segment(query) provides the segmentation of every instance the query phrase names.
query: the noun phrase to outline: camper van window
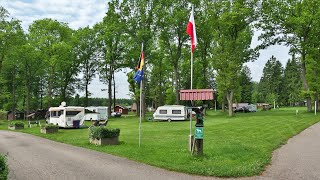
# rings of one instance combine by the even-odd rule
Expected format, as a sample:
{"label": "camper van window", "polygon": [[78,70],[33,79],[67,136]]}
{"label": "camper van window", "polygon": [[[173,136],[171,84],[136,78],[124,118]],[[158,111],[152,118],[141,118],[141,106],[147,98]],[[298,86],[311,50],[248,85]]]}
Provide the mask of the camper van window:
{"label": "camper van window", "polygon": [[60,112],[59,114],[60,111],[51,111],[51,117],[59,117],[60,116]]}
{"label": "camper van window", "polygon": [[181,110],[172,110],[172,114],[181,114]]}
{"label": "camper van window", "polygon": [[63,110],[61,110],[57,112],[59,117],[61,115],[63,114]]}
{"label": "camper van window", "polygon": [[82,111],[66,111],[66,116],[72,116],[76,115]]}
{"label": "camper van window", "polygon": [[167,114],[167,110],[160,110],[159,113],[162,114]]}

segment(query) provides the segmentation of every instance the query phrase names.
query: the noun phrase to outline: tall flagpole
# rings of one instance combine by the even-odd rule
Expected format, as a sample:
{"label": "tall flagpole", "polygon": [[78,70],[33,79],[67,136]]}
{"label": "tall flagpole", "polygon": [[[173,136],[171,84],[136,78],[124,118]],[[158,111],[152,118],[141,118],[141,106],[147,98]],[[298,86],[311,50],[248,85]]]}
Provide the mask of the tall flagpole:
{"label": "tall flagpole", "polygon": [[[191,49],[191,91],[193,88],[193,53]],[[190,137],[192,134],[192,111],[191,109],[190,122]]]}
{"label": "tall flagpole", "polygon": [[[142,97],[143,83],[142,84],[143,79],[142,77],[142,80],[140,82],[140,112],[139,127],[139,148],[141,145],[141,130],[142,114]],[[142,45],[141,54],[143,51],[143,42]],[[140,58],[142,58],[141,56],[140,54]]]}
{"label": "tall flagpole", "polygon": [[142,87],[143,89],[142,82],[144,80],[141,80],[140,85],[140,112],[139,127],[139,148],[141,145],[141,128],[142,114]]}
{"label": "tall flagpole", "polygon": [[[193,145],[192,139],[193,141],[192,132],[192,109],[191,107],[190,115],[190,127],[189,142],[189,149],[191,153],[192,151],[192,143]],[[191,45],[191,50],[190,48],[191,52],[191,86],[190,88],[192,91],[193,87],[193,57],[192,46],[192,42]],[[194,6],[192,4],[192,16],[194,11]],[[191,106],[192,106],[192,100],[191,102]]]}

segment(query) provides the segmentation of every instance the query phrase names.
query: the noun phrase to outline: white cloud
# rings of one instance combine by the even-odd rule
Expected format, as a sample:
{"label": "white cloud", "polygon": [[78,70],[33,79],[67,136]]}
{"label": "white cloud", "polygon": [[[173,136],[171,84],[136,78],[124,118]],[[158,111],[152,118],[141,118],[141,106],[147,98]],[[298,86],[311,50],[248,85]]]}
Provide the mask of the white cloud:
{"label": "white cloud", "polygon": [[[259,82],[261,77],[263,73],[263,69],[266,63],[271,57],[272,55],[276,57],[276,59],[280,61],[281,63],[284,68],[287,62],[289,58],[290,60],[289,52],[289,48],[281,45],[274,45],[262,50],[260,50],[260,54],[259,58],[255,61],[246,63],[246,65],[250,68],[251,72],[252,80],[258,82]],[[256,31],[252,40],[251,47],[252,48],[254,48],[262,42],[258,40],[258,36],[263,32],[259,31]]]}
{"label": "white cloud", "polygon": [[11,16],[22,21],[22,25],[25,30],[27,30],[29,25],[35,20],[46,18],[50,18],[55,19],[59,21],[68,23],[70,27],[74,29],[78,29],[79,27],[92,26],[96,23],[102,20],[107,10],[107,5],[108,1],[104,0],[88,0],[84,1],[74,0],[56,0],[52,1],[44,0],[29,0],[25,1],[19,0],[3,0],[2,6],[3,6],[10,12]]}

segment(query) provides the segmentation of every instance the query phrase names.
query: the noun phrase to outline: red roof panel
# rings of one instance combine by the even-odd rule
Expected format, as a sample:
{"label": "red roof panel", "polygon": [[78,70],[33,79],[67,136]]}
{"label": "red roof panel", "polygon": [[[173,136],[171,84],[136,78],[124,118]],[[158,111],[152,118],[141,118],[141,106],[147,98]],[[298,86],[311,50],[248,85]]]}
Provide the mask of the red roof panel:
{"label": "red roof panel", "polygon": [[192,90],[180,90],[180,100],[212,100],[214,99],[213,92],[214,94],[214,90],[212,89],[194,89]]}

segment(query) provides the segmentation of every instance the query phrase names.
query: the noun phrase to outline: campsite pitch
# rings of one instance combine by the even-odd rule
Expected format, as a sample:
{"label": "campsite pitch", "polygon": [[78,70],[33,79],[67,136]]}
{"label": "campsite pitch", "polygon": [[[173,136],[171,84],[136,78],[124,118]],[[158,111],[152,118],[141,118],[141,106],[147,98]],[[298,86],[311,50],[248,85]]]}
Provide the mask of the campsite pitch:
{"label": "campsite pitch", "polygon": [[[237,177],[259,175],[271,161],[272,153],[277,148],[286,143],[289,138],[297,134],[306,128],[319,121],[316,115],[309,113],[302,113],[304,109],[300,109],[297,116],[294,108],[274,110],[264,112],[237,114],[236,117],[229,118],[225,113],[208,112],[205,119],[204,136],[204,156],[199,157],[190,155],[188,149],[189,121],[165,122],[148,122],[146,121],[142,123],[142,144],[140,149],[138,145],[138,117],[131,117],[116,119],[110,119],[108,126],[112,128],[120,128],[120,145],[99,147],[89,144],[88,135],[88,129],[60,129],[58,134],[51,135],[41,134],[38,127],[27,128],[21,131],[64,143],[91,149],[112,154],[151,165],[171,170],[193,174],[210,176],[229,177]],[[7,121],[1,121],[0,129],[7,129]]]}

